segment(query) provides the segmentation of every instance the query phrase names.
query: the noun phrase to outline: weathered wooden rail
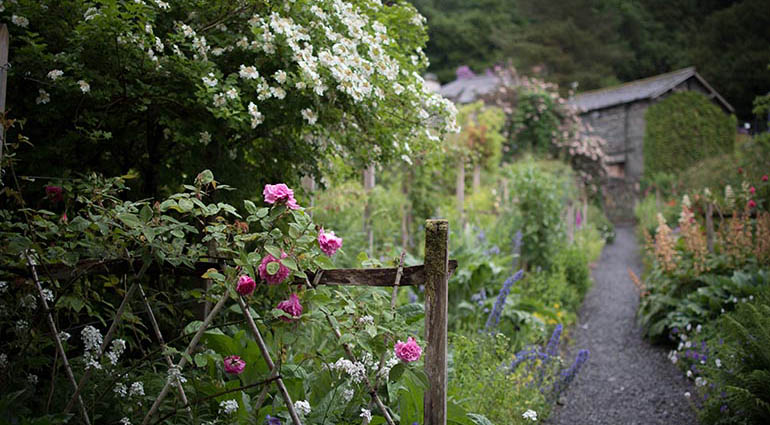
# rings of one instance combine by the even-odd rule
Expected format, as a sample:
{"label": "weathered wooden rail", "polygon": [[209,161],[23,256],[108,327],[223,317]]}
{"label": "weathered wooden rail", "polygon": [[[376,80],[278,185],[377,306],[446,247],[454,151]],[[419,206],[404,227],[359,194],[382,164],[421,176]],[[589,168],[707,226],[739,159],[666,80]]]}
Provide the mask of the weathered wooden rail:
{"label": "weathered wooden rail", "polygon": [[[449,229],[447,220],[427,220],[426,227],[424,265],[407,267],[366,269],[334,269],[308,273],[308,279],[301,283],[314,288],[320,285],[345,286],[393,287],[394,298],[399,286],[425,285],[425,349],[424,364],[429,386],[424,396],[424,425],[447,425],[447,333],[448,279],[457,267],[457,262],[448,258]],[[28,258],[29,270],[8,268],[2,269],[34,280],[37,287],[41,287],[38,269],[44,269],[46,279],[76,279],[89,274],[134,275],[157,274],[199,277],[209,269],[221,267],[222,263],[205,261],[196,263],[193,267],[181,266],[170,269],[157,265],[122,259],[82,260],[76,266],[56,265],[36,266],[32,259]],[[294,425],[302,425],[286,388],[244,300],[239,296],[237,301],[271,372],[257,404],[261,405],[267,393],[267,385],[274,383],[287,406]],[[125,306],[136,292],[140,293],[144,305],[148,310],[156,337],[161,345],[165,343],[139,279],[129,278],[132,282],[102,343],[100,355],[104,352],[121,321]],[[87,370],[77,382],[70,367],[66,367],[74,389],[65,411],[69,412],[77,403],[80,407],[83,423],[91,424],[80,395],[90,376]],[[146,425],[157,412],[163,400],[173,386],[189,415],[189,402],[181,383],[169,379],[141,423]],[[229,298],[226,292],[206,315],[202,324],[184,351],[189,355],[195,349],[203,334]],[[395,424],[377,394],[377,382],[367,382],[370,394],[389,424]],[[68,364],[55,324],[49,319],[52,334],[64,363]],[[186,363],[186,355],[174,366],[170,357],[165,355],[168,366],[182,370]],[[342,344],[349,358],[355,360],[349,346]],[[342,338],[330,319],[330,324],[337,338]],[[47,304],[43,299],[46,313],[52,319]]]}

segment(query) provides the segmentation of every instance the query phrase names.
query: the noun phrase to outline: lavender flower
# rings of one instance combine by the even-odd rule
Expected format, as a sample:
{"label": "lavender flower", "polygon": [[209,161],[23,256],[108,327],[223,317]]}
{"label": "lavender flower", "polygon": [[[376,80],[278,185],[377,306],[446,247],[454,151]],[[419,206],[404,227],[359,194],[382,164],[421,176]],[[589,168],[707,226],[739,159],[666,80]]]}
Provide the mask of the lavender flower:
{"label": "lavender flower", "polygon": [[511,287],[513,284],[521,279],[523,275],[523,269],[521,269],[505,281],[499,293],[493,309],[489,316],[485,326],[485,331],[490,332],[498,326],[501,314]]}
{"label": "lavender flower", "polygon": [[558,324],[555,328],[549,341],[546,348],[546,353],[551,356],[556,356],[558,353],[558,348],[561,334],[563,328],[561,324]]}

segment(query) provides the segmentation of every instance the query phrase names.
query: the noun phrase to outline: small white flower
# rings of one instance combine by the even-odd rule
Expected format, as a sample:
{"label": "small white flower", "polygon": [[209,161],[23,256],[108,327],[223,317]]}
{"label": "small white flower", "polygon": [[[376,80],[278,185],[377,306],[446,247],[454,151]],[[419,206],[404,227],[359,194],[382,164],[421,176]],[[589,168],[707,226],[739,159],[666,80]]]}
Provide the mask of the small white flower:
{"label": "small white flower", "polygon": [[68,341],[71,336],[72,335],[64,331],[60,331],[62,332],[59,332],[59,339],[63,342],[64,342]]}
{"label": "small white flower", "polygon": [[223,107],[226,103],[226,99],[224,95],[220,93],[221,94],[215,94],[213,97],[213,102],[214,106],[219,107]]}
{"label": "small white flower", "polygon": [[168,10],[170,7],[168,3],[164,1],[160,0],[155,0],[155,4],[161,9],[164,10]]}
{"label": "small white flower", "polygon": [[686,374],[686,375],[688,378],[692,378],[693,376],[693,374],[691,370],[688,370]]}
{"label": "small white flower", "polygon": [[302,415],[308,415],[311,411],[311,407],[308,401],[304,400],[299,400],[294,403],[294,407],[297,412]]}
{"label": "small white flower", "polygon": [[47,77],[51,79],[51,80],[55,80],[62,76],[64,74],[63,71],[56,69],[55,69],[48,72]]}
{"label": "small white flower", "polygon": [[119,421],[121,424],[122,425],[131,425],[130,419],[128,417],[124,417]]}
{"label": "small white flower", "polygon": [[360,317],[358,320],[359,323],[363,325],[370,325],[374,324],[374,320],[372,316],[370,315],[367,315]]}
{"label": "small white flower", "polygon": [[53,302],[54,298],[54,296],[53,292],[49,289],[48,290],[47,288],[42,290],[44,300],[48,302]]}
{"label": "small white flower", "polygon": [[204,131],[199,133],[199,142],[204,145],[208,145],[211,141],[211,136],[209,132],[208,131]]}
{"label": "small white flower", "polygon": [[0,369],[4,369],[7,367],[8,363],[8,356],[4,353],[0,353]]}
{"label": "small white flower", "polygon": [[286,95],[286,91],[283,88],[279,87],[271,87],[270,90],[271,95],[276,98],[280,100],[280,99],[284,99]]}
{"label": "small white flower", "polygon": [[3,294],[7,291],[8,287],[8,282],[4,281],[0,281],[0,294]]}
{"label": "small white flower", "polygon": [[275,72],[273,76],[276,81],[280,84],[282,84],[286,82],[287,76],[286,72],[282,70],[280,70]]}
{"label": "small white flower", "polygon": [[720,359],[717,358],[715,361],[715,364],[717,368],[721,368],[722,363]]}
{"label": "small white flower", "polygon": [[37,385],[37,384],[39,380],[37,375],[33,374],[28,374],[27,377],[27,382],[32,385]]}
{"label": "small white flower", "polygon": [[367,422],[371,422],[372,417],[371,412],[370,410],[363,408],[361,408],[361,412],[359,416],[363,418]]}
{"label": "small white flower", "polygon": [[696,333],[700,333],[702,329],[702,327],[700,324],[696,326]]}
{"label": "small white flower", "polygon": [[239,406],[237,400],[225,400],[219,403],[220,407],[219,412],[221,414],[229,415],[237,411]]}
{"label": "small white flower", "polygon": [[689,399],[691,397],[691,393],[690,392],[686,392],[685,391],[684,396]]}
{"label": "small white flower", "polygon": [[537,421],[537,412],[531,409],[528,409],[527,411],[522,414],[522,417],[527,420],[530,420],[534,422]]}
{"label": "small white flower", "polygon": [[128,390],[125,384],[121,383],[117,383],[114,387],[113,390],[117,395],[121,397],[125,397],[127,396],[127,392]]}
{"label": "small white flower", "polygon": [[225,92],[225,96],[229,99],[236,99],[238,96],[238,92],[236,88],[230,88]]}
{"label": "small white flower", "polygon": [[187,382],[186,378],[182,374],[180,368],[176,366],[172,366],[172,367],[168,369],[167,382],[172,383],[183,383]]}
{"label": "small white flower", "polygon": [[145,394],[143,384],[142,382],[137,381],[133,383],[132,382],[129,392],[129,396],[144,396]]}
{"label": "small white flower", "polygon": [[207,76],[202,77],[203,84],[209,87],[214,87],[218,84],[218,80],[215,77],[213,73],[209,73],[208,76]]}
{"label": "small white flower", "polygon": [[22,333],[27,331],[29,327],[28,321],[21,319],[16,322],[15,327],[17,333]]}
{"label": "small white flower", "polygon": [[317,115],[311,109],[307,108],[301,110],[302,117],[311,125],[315,124],[317,121]]}
{"label": "small white flower", "polygon": [[695,379],[695,384],[697,387],[701,387],[706,385],[707,384],[707,380],[706,379],[702,377],[699,377]]}
{"label": "small white flower", "polygon": [[27,28],[29,24],[29,20],[25,17],[16,15],[12,15],[11,20],[12,23],[23,28]]}
{"label": "small white flower", "polygon": [[88,21],[92,19],[100,14],[97,8],[93,7],[89,7],[84,14],[84,21]]}
{"label": "small white flower", "polygon": [[211,52],[213,56],[221,56],[224,52],[226,50],[222,49],[224,48],[219,47],[212,49],[212,52]]}
{"label": "small white flower", "polygon": [[239,76],[243,79],[255,79],[259,78],[259,73],[255,67],[253,66],[248,66],[240,65],[240,67]]}

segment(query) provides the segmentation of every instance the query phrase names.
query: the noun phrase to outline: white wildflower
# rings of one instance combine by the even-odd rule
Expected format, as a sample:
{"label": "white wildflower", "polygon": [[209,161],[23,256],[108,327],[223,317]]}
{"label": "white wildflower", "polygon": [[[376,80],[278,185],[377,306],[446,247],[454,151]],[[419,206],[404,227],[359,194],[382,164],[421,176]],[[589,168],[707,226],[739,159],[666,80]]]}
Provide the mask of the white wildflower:
{"label": "white wildflower", "polygon": [[143,384],[142,382],[137,381],[133,383],[132,382],[129,392],[129,396],[133,397],[136,396],[144,396],[145,394]]}
{"label": "white wildflower", "polygon": [[264,117],[257,107],[253,102],[250,102],[248,106],[248,112],[252,118],[252,122],[251,124],[252,128],[256,128],[259,125],[264,121]]}
{"label": "white wildflower", "polygon": [[229,99],[236,99],[238,96],[238,92],[236,88],[230,88],[225,92],[225,96]]}
{"label": "white wildflower", "polygon": [[56,69],[55,69],[48,72],[47,77],[51,79],[51,80],[55,80],[62,76],[64,73],[63,71]]}
{"label": "white wildflower", "polygon": [[29,24],[29,20],[25,17],[16,15],[12,15],[11,20],[12,23],[23,28],[27,28]]}
{"label": "white wildflower", "polygon": [[120,357],[125,350],[126,346],[125,340],[121,339],[112,340],[111,349],[106,355],[110,362],[114,367],[117,363]]}
{"label": "white wildflower", "polygon": [[366,315],[364,316],[363,316],[358,319],[358,323],[362,324],[363,325],[372,325],[374,324],[374,320],[372,316],[370,315]]}
{"label": "white wildflower", "polygon": [[311,125],[315,124],[317,121],[317,115],[311,109],[307,108],[301,110],[302,117]]}
{"label": "white wildflower", "polygon": [[69,340],[71,336],[72,335],[64,331],[60,331],[58,335],[59,335],[59,339],[63,342],[65,342]]}
{"label": "white wildflower", "polygon": [[101,346],[103,342],[103,338],[100,332],[92,326],[88,325],[81,330],[81,337],[83,340],[85,348],[83,357],[86,363],[86,369],[92,368],[101,369],[102,367],[98,360],[100,354]]}
{"label": "white wildflower", "polygon": [[161,9],[164,10],[168,10],[170,7],[169,3],[166,2],[161,0],[154,0],[155,4]]}
{"label": "white wildflower", "polygon": [[0,369],[5,369],[8,365],[8,356],[4,353],[0,353]]}
{"label": "white wildflower", "polygon": [[44,300],[48,302],[53,302],[54,298],[54,296],[53,292],[49,289],[48,290],[47,288],[42,290]]}
{"label": "white wildflower", "polygon": [[84,14],[84,20],[87,21],[91,20],[95,17],[100,15],[99,11],[98,9],[94,7],[89,7]]}
{"label": "white wildflower", "polygon": [[27,377],[27,382],[32,385],[37,385],[39,380],[38,376],[34,374],[28,374]]}
{"label": "white wildflower", "polygon": [[4,281],[0,281],[0,294],[3,294],[7,291],[8,287],[8,282]]}
{"label": "white wildflower", "polygon": [[529,409],[523,413],[522,416],[524,419],[533,421],[533,422],[537,421],[537,412],[531,409]]}
{"label": "white wildflower", "polygon": [[359,383],[363,380],[366,375],[366,368],[364,364],[360,362],[353,362],[349,360],[344,358],[340,358],[334,363],[329,366],[330,369],[338,371],[344,372],[351,377],[354,383]]}
{"label": "white wildflower", "polygon": [[240,67],[239,76],[244,79],[255,79],[259,78],[259,73],[255,67],[253,66],[248,66],[240,65]]}
{"label": "white wildflower", "polygon": [[689,392],[685,392],[684,394],[685,398],[689,399],[691,397],[691,393]]}
{"label": "white wildflower", "polygon": [[344,388],[342,395],[343,403],[346,404],[352,399],[355,393],[355,391],[351,388],[346,388],[345,390]]}
{"label": "white wildflower", "polygon": [[181,27],[183,33],[185,37],[189,38],[194,36],[195,35],[195,31],[189,26],[185,24],[182,24]]}
{"label": "white wildflower", "polygon": [[219,403],[219,408],[220,406],[219,413],[222,414],[229,415],[237,411],[239,406],[237,400],[225,400]]}
{"label": "white wildflower", "polygon": [[183,383],[187,382],[186,378],[183,376],[180,368],[176,366],[172,366],[172,367],[168,369],[167,382],[173,384],[179,383]]}
{"label": "white wildflower", "polygon": [[128,417],[124,417],[119,421],[121,425],[131,425],[130,419]]}
{"label": "white wildflower", "polygon": [[695,384],[697,387],[701,387],[706,385],[707,384],[707,380],[706,379],[702,377],[699,377],[695,379]]}
{"label": "white wildflower", "polygon": [[283,84],[286,82],[287,76],[286,72],[282,70],[279,70],[274,73],[273,77],[279,84]]}
{"label": "white wildflower", "polygon": [[218,84],[218,80],[215,77],[213,73],[209,73],[208,76],[207,76],[202,77],[203,84],[209,87],[214,87]]}
{"label": "white wildflower", "polygon": [[223,48],[219,47],[212,49],[212,51],[211,52],[213,56],[221,56],[225,51]]}
{"label": "white wildflower", "polygon": [[208,131],[204,131],[199,133],[199,142],[204,145],[208,145],[211,141],[211,136],[209,132]]}
{"label": "white wildflower", "polygon": [[286,95],[286,91],[282,88],[278,87],[271,87],[270,90],[271,95],[276,98],[280,100],[280,99],[284,99]]}
{"label": "white wildflower", "polygon": [[294,403],[294,407],[297,412],[302,415],[308,415],[311,411],[311,407],[308,401],[304,400],[299,400]]}
{"label": "white wildflower", "polygon": [[688,370],[686,374],[686,375],[688,378],[692,378],[693,376],[693,374],[691,370]]}
{"label": "white wildflower", "polygon": [[117,383],[114,387],[112,391],[121,397],[126,397],[127,395],[128,389],[125,384],[121,383]]}
{"label": "white wildflower", "polygon": [[27,331],[29,327],[29,323],[25,320],[21,319],[16,322],[15,327],[17,333],[23,333]]}
{"label": "white wildflower", "polygon": [[371,412],[370,410],[363,408],[361,408],[361,412],[359,416],[363,418],[367,423],[370,422],[371,422],[372,417]]}
{"label": "white wildflower", "polygon": [[223,107],[226,103],[226,99],[224,95],[220,93],[221,94],[215,94],[213,97],[213,102],[214,106],[219,107]]}
{"label": "white wildflower", "polygon": [[717,368],[721,368],[722,363],[720,359],[718,358],[715,360],[715,364]]}
{"label": "white wildflower", "polygon": [[702,329],[702,327],[700,324],[696,326],[696,333],[700,333]]}

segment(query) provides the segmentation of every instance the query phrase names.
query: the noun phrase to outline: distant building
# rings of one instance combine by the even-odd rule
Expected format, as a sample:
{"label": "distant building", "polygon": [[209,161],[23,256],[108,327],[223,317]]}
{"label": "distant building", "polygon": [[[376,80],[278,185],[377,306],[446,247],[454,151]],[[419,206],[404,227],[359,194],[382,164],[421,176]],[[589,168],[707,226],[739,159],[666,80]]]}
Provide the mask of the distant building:
{"label": "distant building", "polygon": [[609,177],[604,189],[605,208],[611,219],[633,218],[633,209],[639,196],[639,183],[643,175],[643,144],[646,125],[645,112],[650,105],[663,99],[672,93],[680,91],[697,91],[707,96],[728,114],[734,112],[734,108],[696,72],[694,66],[616,86],[581,93],[570,99],[570,103],[578,109],[582,120],[592,128],[594,133],[607,141],[605,152],[608,158]]}

